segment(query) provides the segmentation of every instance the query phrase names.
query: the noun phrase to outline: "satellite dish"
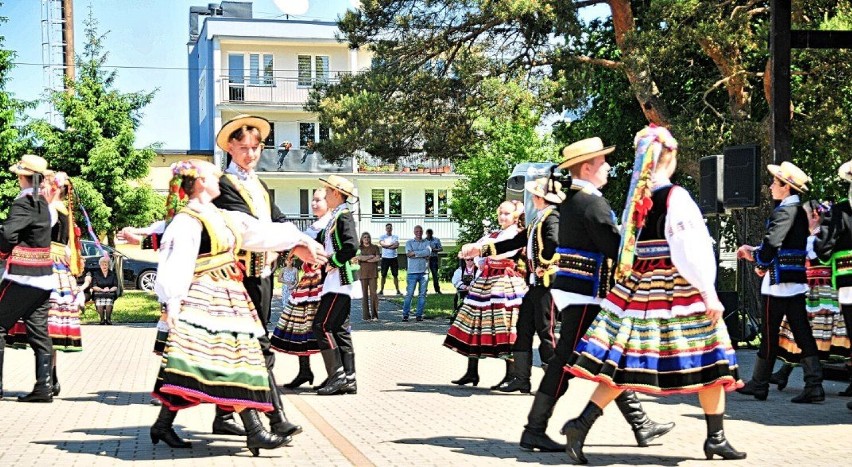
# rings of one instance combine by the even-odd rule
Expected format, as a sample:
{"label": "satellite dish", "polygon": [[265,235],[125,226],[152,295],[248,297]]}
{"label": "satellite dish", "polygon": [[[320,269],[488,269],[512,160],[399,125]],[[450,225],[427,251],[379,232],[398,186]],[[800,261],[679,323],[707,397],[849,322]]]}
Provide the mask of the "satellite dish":
{"label": "satellite dish", "polygon": [[362,9],[361,8],[362,4],[361,0],[349,0],[350,5],[356,10]]}
{"label": "satellite dish", "polygon": [[285,14],[290,15],[303,15],[309,10],[309,0],[273,0],[276,7]]}

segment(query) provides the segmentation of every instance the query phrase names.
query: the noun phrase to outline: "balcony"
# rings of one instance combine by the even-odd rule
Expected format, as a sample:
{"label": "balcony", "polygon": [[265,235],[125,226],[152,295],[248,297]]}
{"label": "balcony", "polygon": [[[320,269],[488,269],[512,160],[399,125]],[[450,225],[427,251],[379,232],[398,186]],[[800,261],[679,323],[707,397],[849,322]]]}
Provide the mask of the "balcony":
{"label": "balcony", "polygon": [[221,102],[266,105],[304,105],[313,86],[318,83],[325,83],[334,84],[339,83],[341,77],[352,73],[343,71],[331,72],[327,78],[301,78],[296,76],[248,78],[243,77],[235,79],[226,75],[219,77]]}

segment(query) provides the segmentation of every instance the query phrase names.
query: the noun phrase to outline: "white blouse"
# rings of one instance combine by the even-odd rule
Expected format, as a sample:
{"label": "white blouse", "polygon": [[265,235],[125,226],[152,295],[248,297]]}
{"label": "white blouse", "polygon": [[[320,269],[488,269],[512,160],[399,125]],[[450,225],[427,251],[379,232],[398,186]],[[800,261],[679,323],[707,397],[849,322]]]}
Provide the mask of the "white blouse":
{"label": "white blouse", "polygon": [[[186,298],[193,278],[196,261],[201,241],[202,225],[198,220],[188,214],[178,213],[165,230],[160,246],[155,290],[161,303],[166,303],[169,312],[178,312],[182,300]],[[222,241],[234,246],[235,239],[225,221],[225,215],[230,219],[232,225],[242,236],[242,249],[252,251],[275,251],[288,250],[298,245],[307,244],[311,239],[305,235],[292,223],[279,223],[263,222],[244,213],[220,210],[213,205],[190,201],[187,208],[204,214]]]}
{"label": "white blouse", "polygon": [[711,295],[715,295],[715,284],[717,264],[713,248],[713,241],[709,233],[699,208],[686,190],[676,185],[670,192],[666,217],[665,236],[669,245],[672,263],[681,275],[693,286],[701,292],[705,292]]}
{"label": "white blouse", "polygon": [[[493,238],[489,235],[483,236],[476,244],[481,247],[488,243],[496,243],[508,239],[514,238],[520,231],[519,227],[515,223],[507,228],[500,231],[496,238]],[[492,259],[505,259],[514,257],[521,248],[513,250],[497,255],[491,256]],[[482,257],[476,257],[475,262],[478,268],[482,268],[486,259]]]}

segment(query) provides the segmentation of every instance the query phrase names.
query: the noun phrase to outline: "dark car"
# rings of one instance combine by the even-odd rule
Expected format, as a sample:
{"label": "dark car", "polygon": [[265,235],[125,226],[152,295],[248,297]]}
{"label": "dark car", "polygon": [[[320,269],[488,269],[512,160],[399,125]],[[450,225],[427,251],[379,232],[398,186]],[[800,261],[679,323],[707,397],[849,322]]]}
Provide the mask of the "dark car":
{"label": "dark car", "polygon": [[[147,291],[153,291],[156,278],[157,263],[148,261],[131,258],[109,246],[101,244],[102,248],[110,255],[111,261],[110,267],[117,274],[123,289],[137,289]],[[82,245],[82,251],[85,262],[85,271],[94,273],[100,271],[99,260],[102,255],[93,241],[83,240]]]}

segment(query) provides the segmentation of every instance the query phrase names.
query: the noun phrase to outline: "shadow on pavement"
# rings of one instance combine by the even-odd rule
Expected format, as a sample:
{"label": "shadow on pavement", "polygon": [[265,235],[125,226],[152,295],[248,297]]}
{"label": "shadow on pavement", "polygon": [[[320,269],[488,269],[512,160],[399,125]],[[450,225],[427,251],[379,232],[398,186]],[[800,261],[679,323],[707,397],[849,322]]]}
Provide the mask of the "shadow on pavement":
{"label": "shadow on pavement", "polygon": [[103,390],[84,396],[74,396],[70,397],[60,396],[59,400],[68,401],[89,401],[102,403],[108,405],[116,406],[139,405],[150,405],[151,397],[151,392],[138,392],[116,391]]}
{"label": "shadow on pavement", "polygon": [[[565,453],[546,453],[525,451],[519,448],[517,443],[499,439],[468,437],[454,437],[447,436],[418,439],[414,438],[402,439],[391,441],[398,444],[428,445],[447,448],[453,451],[469,455],[499,459],[514,459],[518,462],[546,465],[555,465],[570,464],[569,459]],[[591,465],[607,465],[621,463],[675,466],[682,462],[696,459],[688,457],[650,455],[634,454],[603,454],[595,452],[597,448],[606,446],[590,444],[586,446],[585,453],[589,460]]]}
{"label": "shadow on pavement", "polygon": [[490,390],[488,386],[479,387],[465,386],[450,384],[443,385],[437,384],[403,383],[396,383],[400,389],[384,390],[381,392],[403,392],[426,393],[435,393],[447,395],[455,397],[469,397],[475,395],[484,395],[491,394],[524,396],[529,397],[529,394],[513,393],[503,393]]}

